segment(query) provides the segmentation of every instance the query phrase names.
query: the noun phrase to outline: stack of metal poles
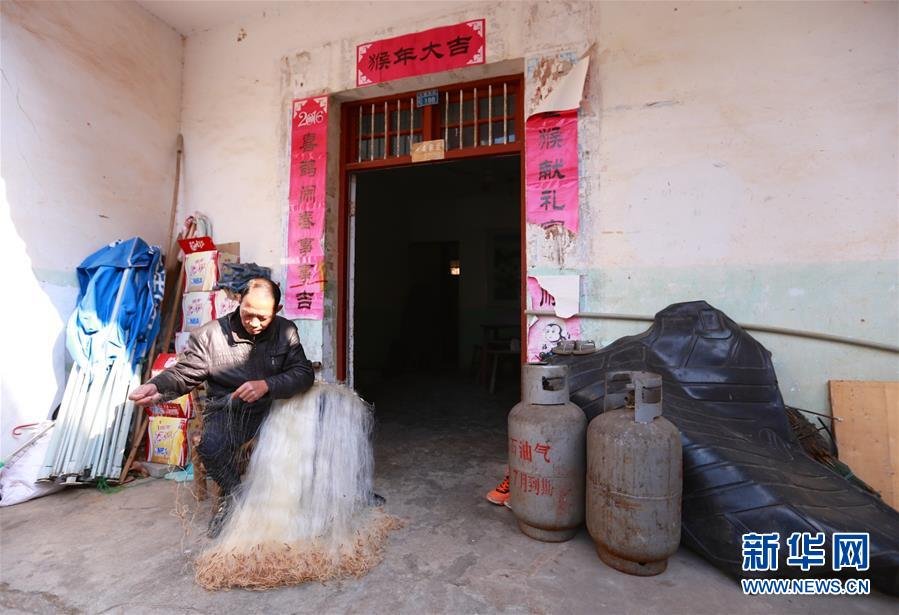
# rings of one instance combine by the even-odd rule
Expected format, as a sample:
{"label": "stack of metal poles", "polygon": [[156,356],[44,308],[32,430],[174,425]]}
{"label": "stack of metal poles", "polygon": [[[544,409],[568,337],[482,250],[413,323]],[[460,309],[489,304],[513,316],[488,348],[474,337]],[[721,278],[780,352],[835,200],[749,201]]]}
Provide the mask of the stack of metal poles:
{"label": "stack of metal poles", "polygon": [[[127,398],[128,392],[140,384],[140,370],[132,361],[134,349],[120,353],[111,365],[106,361],[92,361],[87,367],[76,363],[72,367],[39,479],[63,479],[67,482],[86,482],[102,478],[118,480],[133,416],[134,406]],[[122,276],[110,319],[102,338],[91,348],[94,357],[108,357],[107,348],[115,335],[123,296],[129,281],[131,270],[127,268]]]}

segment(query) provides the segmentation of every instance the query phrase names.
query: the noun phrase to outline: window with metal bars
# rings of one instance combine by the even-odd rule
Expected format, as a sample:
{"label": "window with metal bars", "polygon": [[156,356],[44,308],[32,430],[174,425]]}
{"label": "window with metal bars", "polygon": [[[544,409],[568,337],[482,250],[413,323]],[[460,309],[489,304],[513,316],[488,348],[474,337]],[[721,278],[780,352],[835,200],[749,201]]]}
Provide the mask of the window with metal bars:
{"label": "window with metal bars", "polygon": [[387,98],[345,104],[344,111],[349,134],[346,163],[350,169],[410,163],[412,145],[419,142],[443,139],[446,159],[520,150],[523,136],[521,119],[522,97],[521,77],[515,76],[486,81],[448,86],[438,89],[438,104],[417,107],[417,98],[414,92]]}
{"label": "window with metal bars", "polygon": [[511,88],[509,83],[489,84],[480,87],[474,86],[468,89],[446,90],[441,93],[442,114],[439,133],[444,138],[446,150],[456,150],[471,147],[479,147],[516,142],[517,130],[515,119],[518,106],[517,89]]}

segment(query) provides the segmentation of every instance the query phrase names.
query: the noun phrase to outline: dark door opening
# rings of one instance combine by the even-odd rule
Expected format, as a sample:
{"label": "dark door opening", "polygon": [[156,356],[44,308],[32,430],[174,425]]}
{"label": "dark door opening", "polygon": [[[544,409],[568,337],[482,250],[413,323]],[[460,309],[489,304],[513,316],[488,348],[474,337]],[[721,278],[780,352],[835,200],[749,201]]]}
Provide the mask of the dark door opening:
{"label": "dark door opening", "polygon": [[459,241],[428,241],[409,243],[408,248],[408,293],[402,306],[402,316],[405,329],[415,335],[403,335],[392,341],[389,358],[392,365],[401,366],[401,370],[428,369],[454,369],[458,366],[459,320],[459,275],[453,271],[459,271]]}
{"label": "dark door opening", "polygon": [[[353,379],[356,390],[376,403],[379,388],[422,377],[467,378],[473,380],[491,371],[484,350],[486,344],[496,347],[517,348],[520,317],[520,164],[518,154],[366,171],[356,173],[353,281]],[[500,387],[517,390],[518,358],[506,352],[499,368]]]}

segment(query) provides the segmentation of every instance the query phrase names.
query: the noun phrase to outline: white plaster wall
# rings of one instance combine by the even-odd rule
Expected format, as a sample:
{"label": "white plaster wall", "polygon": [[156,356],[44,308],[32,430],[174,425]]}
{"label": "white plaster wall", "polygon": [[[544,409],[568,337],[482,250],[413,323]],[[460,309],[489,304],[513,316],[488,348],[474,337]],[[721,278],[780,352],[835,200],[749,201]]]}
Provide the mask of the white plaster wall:
{"label": "white plaster wall", "polygon": [[[598,311],[651,313],[674,301],[705,298],[738,321],[796,328],[899,344],[899,207],[897,203],[898,4],[894,2],[746,3],[627,3],[599,3],[599,60],[590,76],[599,84],[594,173],[598,174],[591,197],[590,246],[582,246],[576,267],[586,270],[586,308]],[[769,334],[757,336],[773,353],[786,401],[814,410],[827,409],[827,379],[899,379],[897,355]],[[644,325],[591,324],[588,330],[604,341],[642,329]]]}
{"label": "white plaster wall", "polygon": [[[289,100],[330,91],[335,102],[524,70],[526,57],[563,51],[579,54],[596,42],[581,114],[582,233],[562,263],[548,261],[534,244],[527,255],[532,272],[566,271],[584,274],[582,309],[652,314],[671,302],[705,298],[740,321],[800,328],[899,343],[897,179],[897,3],[451,2],[391,3],[292,4],[187,38],[183,125],[187,150],[187,206],[212,215],[220,238],[241,240],[243,257],[280,269],[286,201]],[[358,43],[478,17],[487,18],[487,66],[355,90],[353,53]],[[767,335],[763,341],[774,351],[787,400],[814,409],[825,409],[827,378],[897,378],[896,356]],[[312,356],[328,358],[332,332],[326,325],[306,322],[301,327]],[[644,327],[591,321],[585,331],[603,342]],[[329,250],[335,242],[337,184],[329,183]],[[336,172],[336,148],[329,171]],[[328,278],[336,276],[332,257]]]}
{"label": "white plaster wall", "polygon": [[65,380],[62,334],[77,295],[75,267],[89,254],[112,240],[138,235],[154,245],[166,240],[174,173],[174,149],[179,128],[183,47],[180,35],[133,2],[16,2],[4,0],[0,5],[2,49],[2,155],[3,203],[0,213],[3,272],[19,291],[16,301],[2,301],[2,321],[7,324],[0,359],[0,405],[3,425],[0,454],[9,452],[8,428],[18,423],[45,418],[58,400]]}
{"label": "white plaster wall", "polygon": [[605,237],[596,243],[595,257],[601,266],[656,266],[662,253],[668,266],[866,261],[896,258],[899,248],[897,198],[897,2],[786,3],[600,3],[599,58],[602,109],[599,171],[603,178],[594,230]]}

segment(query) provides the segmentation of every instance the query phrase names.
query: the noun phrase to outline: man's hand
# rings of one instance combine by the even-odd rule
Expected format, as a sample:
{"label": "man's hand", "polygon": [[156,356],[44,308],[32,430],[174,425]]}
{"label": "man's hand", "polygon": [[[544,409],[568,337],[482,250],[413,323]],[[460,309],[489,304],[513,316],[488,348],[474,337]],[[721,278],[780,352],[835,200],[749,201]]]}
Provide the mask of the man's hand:
{"label": "man's hand", "polygon": [[128,399],[134,401],[136,406],[145,406],[155,404],[162,400],[162,396],[159,392],[155,384],[147,383],[136,388],[129,394]]}
{"label": "man's hand", "polygon": [[236,389],[231,398],[237,397],[245,402],[250,403],[257,401],[267,394],[269,390],[267,383],[263,380],[247,381]]}

